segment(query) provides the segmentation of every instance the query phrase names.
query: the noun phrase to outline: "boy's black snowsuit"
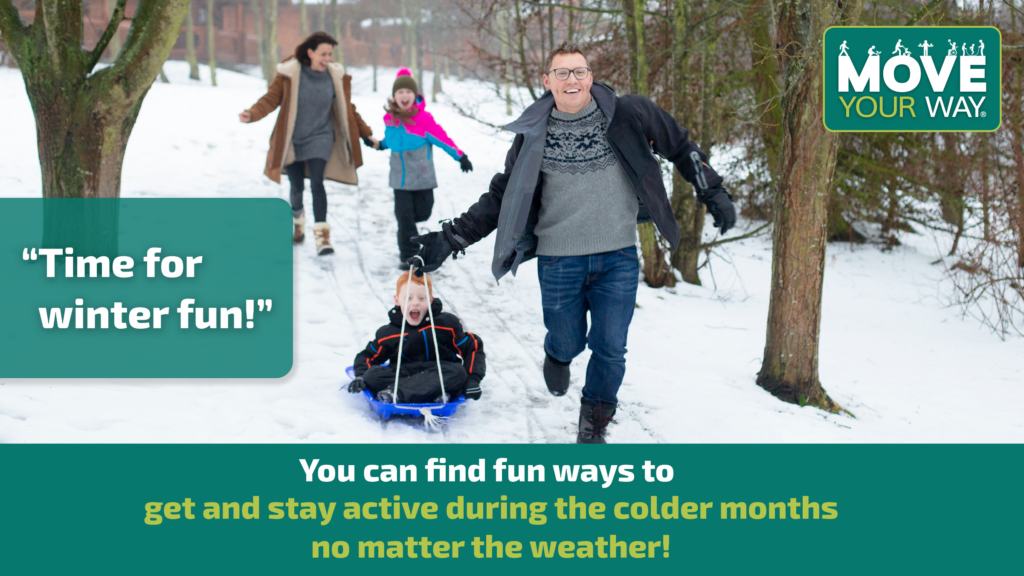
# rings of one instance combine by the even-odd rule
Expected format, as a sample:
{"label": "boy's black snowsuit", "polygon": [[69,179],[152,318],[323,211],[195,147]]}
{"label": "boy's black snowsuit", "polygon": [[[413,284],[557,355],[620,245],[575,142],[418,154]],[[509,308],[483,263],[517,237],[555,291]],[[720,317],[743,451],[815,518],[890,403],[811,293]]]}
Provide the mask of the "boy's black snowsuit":
{"label": "boy's black snowsuit", "polygon": [[[451,399],[463,395],[470,399],[479,399],[481,395],[480,382],[485,374],[485,356],[481,339],[473,333],[464,332],[460,321],[455,315],[442,312],[441,300],[435,298],[431,304],[446,392]],[[429,403],[441,395],[429,315],[419,326],[407,325],[402,349],[402,358],[397,403]],[[389,311],[390,323],[378,329],[375,338],[356,357],[353,364],[356,377],[362,377],[366,386],[374,395],[381,390],[393,388],[394,384],[402,322],[402,310],[397,306]],[[380,366],[385,362],[390,362],[387,367]]]}

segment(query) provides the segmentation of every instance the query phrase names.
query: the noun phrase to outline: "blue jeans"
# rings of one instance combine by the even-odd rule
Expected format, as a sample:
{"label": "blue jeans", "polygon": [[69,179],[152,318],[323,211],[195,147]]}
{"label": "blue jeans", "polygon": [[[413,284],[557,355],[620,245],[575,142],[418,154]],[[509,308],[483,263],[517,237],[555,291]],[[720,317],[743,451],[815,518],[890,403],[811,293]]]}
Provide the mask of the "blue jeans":
{"label": "blue jeans", "polygon": [[[540,256],[538,260],[538,274],[540,282],[544,320],[548,332],[545,339],[545,351],[559,362],[569,362],[583,351],[588,344],[592,352],[582,398],[595,402],[617,404],[617,393],[625,373],[625,356],[628,329],[634,312],[639,275],[639,261],[635,246],[595,255],[562,257]],[[591,325],[588,335],[587,310],[590,310]]]}

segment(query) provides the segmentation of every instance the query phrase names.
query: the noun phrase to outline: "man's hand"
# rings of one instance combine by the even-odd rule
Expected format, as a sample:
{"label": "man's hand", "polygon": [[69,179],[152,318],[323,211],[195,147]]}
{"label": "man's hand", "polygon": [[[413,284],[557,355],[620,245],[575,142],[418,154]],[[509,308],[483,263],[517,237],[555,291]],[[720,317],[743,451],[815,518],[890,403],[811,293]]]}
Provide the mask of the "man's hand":
{"label": "man's hand", "polygon": [[251,122],[251,113],[247,111],[246,111],[239,114],[239,118],[240,122],[244,123],[248,123]]}
{"label": "man's hand", "polygon": [[460,164],[461,170],[465,173],[473,171],[473,167],[471,163],[468,159],[468,155],[464,153],[459,160]]}
{"label": "man's hand", "polygon": [[714,226],[720,229],[720,233],[724,235],[729,230],[735,225],[736,219],[736,214],[731,195],[724,188],[708,189],[706,196],[706,203],[709,213],[714,217]]}
{"label": "man's hand", "polygon": [[420,244],[421,247],[417,254],[408,260],[409,265],[416,267],[415,272],[417,276],[421,276],[425,273],[430,273],[440,268],[443,263],[452,252],[452,248],[443,232],[432,232],[427,234],[411,238],[412,242]]}
{"label": "man's hand", "polygon": [[419,243],[421,247],[417,255],[408,260],[409,264],[416,267],[416,276],[421,276],[425,273],[430,273],[438,269],[450,254],[456,259],[459,253],[465,254],[465,249],[469,246],[468,242],[453,230],[451,220],[444,220],[442,224],[442,232],[434,232],[411,238],[412,242]]}

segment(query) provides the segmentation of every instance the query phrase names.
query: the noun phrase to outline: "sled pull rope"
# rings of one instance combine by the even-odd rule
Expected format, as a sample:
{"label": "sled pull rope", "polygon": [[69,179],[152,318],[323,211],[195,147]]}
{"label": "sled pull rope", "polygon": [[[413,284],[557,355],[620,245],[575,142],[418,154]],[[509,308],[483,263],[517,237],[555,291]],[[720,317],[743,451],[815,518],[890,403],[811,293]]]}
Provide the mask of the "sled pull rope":
{"label": "sled pull rope", "polygon": [[[448,399],[444,385],[440,362],[440,355],[432,311],[432,303],[433,297],[432,290],[424,283],[428,293],[428,312],[435,349],[435,356],[441,388],[443,404],[448,404]],[[393,392],[393,397],[396,403],[399,380],[406,323],[406,317],[403,309],[398,355],[396,365],[396,374]],[[430,413],[431,408],[423,408],[419,410],[424,414],[426,427],[432,428],[438,424],[439,418]],[[414,271],[418,266],[411,264],[409,270],[409,279],[407,283],[407,292],[405,302],[406,309],[410,298],[410,291],[408,287]],[[414,256],[421,264],[423,263],[422,257]]]}

